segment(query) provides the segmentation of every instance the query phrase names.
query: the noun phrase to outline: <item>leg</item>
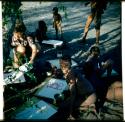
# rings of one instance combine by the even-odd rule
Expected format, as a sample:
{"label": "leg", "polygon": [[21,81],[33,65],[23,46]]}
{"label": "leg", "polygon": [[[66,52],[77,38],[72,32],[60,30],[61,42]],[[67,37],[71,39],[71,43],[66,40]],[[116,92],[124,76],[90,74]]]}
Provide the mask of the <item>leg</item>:
{"label": "leg", "polygon": [[61,39],[62,37],[62,29],[61,22],[59,22],[57,27],[60,33]]}
{"label": "leg", "polygon": [[58,39],[58,29],[56,29],[56,39]]}
{"label": "leg", "polygon": [[56,35],[56,39],[58,39],[58,23],[55,23],[55,27]]}
{"label": "leg", "polygon": [[100,30],[100,29],[96,29],[96,44],[99,44]]}
{"label": "leg", "polygon": [[87,99],[79,106],[89,105],[94,104],[96,101],[96,95],[97,94],[93,93],[87,97]]}
{"label": "leg", "polygon": [[96,95],[97,94],[93,93],[92,94],[88,96],[86,100],[80,104],[80,110],[87,110],[89,107],[94,106],[94,111],[95,109],[95,104],[97,97],[96,99]]}
{"label": "leg", "polygon": [[82,39],[84,42],[85,42],[87,34],[88,34],[88,32],[90,25],[92,22],[94,18],[94,14],[92,14],[88,16],[85,26],[84,31],[84,35]]}
{"label": "leg", "polygon": [[108,90],[106,97],[108,100],[113,100],[114,101],[115,100],[121,102],[123,102],[123,95],[122,82],[118,81],[114,81],[116,82],[112,83]]}
{"label": "leg", "polygon": [[101,14],[98,12],[96,12],[94,21],[95,25],[96,33],[96,44],[99,44],[100,31],[101,19]]}

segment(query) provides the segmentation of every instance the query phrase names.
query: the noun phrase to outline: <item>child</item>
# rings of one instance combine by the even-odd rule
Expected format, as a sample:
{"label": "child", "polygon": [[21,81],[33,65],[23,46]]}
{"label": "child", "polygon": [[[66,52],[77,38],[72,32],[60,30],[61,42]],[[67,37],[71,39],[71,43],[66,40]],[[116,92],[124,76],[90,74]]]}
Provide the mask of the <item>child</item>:
{"label": "child", "polygon": [[103,104],[105,100],[107,89],[108,83],[104,82],[101,78],[102,74],[107,70],[107,77],[110,77],[111,75],[113,61],[110,59],[104,62],[100,61],[102,60],[100,56],[99,57],[100,53],[100,50],[98,46],[92,46],[90,50],[90,54],[87,59],[86,61],[83,70],[84,68],[84,74],[85,74],[87,79],[91,82],[93,86],[96,90],[97,95],[100,102],[98,103],[97,104],[98,108],[102,107]]}
{"label": "child", "polygon": [[36,40],[39,42],[40,45],[42,41],[47,39],[47,34],[46,36],[47,28],[46,23],[42,20],[38,22],[38,28],[35,33]]}
{"label": "child", "polygon": [[55,7],[53,9],[53,27],[55,28],[56,32],[56,39],[58,39],[58,32],[60,32],[61,36],[62,39],[62,25],[61,27],[62,18],[60,14],[58,13],[58,9],[59,8]]}
{"label": "child", "polygon": [[71,58],[67,56],[65,56],[60,59],[60,66],[65,79],[66,79],[67,82],[69,87],[70,92],[70,96],[66,101],[69,105],[68,104],[69,110],[69,114],[70,112],[69,119],[74,119],[73,114],[73,113],[75,109],[86,110],[90,108],[90,107],[94,107],[93,111],[94,110],[95,112],[96,93],[95,95],[94,89],[90,82],[76,69],[71,68]]}
{"label": "child", "polygon": [[92,46],[90,50],[90,54],[87,59],[86,62],[87,66],[88,64],[91,65],[91,72],[93,69],[93,73],[97,74],[96,75],[96,76],[101,77],[101,76],[107,69],[107,77],[111,76],[111,74],[113,62],[111,59],[109,59],[104,62],[103,63],[100,55],[100,50],[98,46]]}

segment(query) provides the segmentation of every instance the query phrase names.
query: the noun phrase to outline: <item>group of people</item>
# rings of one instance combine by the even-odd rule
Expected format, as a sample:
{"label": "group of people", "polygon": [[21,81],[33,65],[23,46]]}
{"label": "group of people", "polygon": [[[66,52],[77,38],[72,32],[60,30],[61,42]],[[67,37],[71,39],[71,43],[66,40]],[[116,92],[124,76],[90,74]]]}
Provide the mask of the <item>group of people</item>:
{"label": "group of people", "polygon": [[[91,107],[94,112],[97,112],[103,105],[105,101],[107,92],[105,91],[107,87],[105,82],[101,80],[101,76],[106,70],[107,72],[107,77],[111,76],[112,67],[113,63],[112,60],[108,60],[104,62],[103,63],[100,59],[100,50],[98,46],[93,46],[90,50],[90,54],[87,59],[84,65],[83,66],[83,71],[80,71],[76,68],[72,68],[71,65],[71,58],[68,56],[63,56],[60,60],[61,73],[63,74],[63,78],[65,78],[68,84],[69,88],[70,94],[69,98],[65,101],[63,106],[61,110],[61,113],[65,107],[66,104],[69,108],[69,119],[74,119],[73,114],[73,113],[76,108],[83,111],[87,110]],[[13,64],[14,68],[18,68],[27,61],[32,64],[34,63],[35,59],[37,59],[37,56],[40,51],[41,47],[40,44],[42,40],[47,39],[47,34],[46,36],[47,28],[46,23],[43,21],[39,21],[38,26],[39,24],[39,28],[38,28],[35,33],[35,37],[34,39],[31,35],[27,35],[26,28],[23,22],[18,19],[17,19],[15,27],[13,34],[12,41],[11,45],[13,46],[13,50],[14,58]],[[103,4],[102,5],[102,1],[97,0],[93,0],[90,2],[91,6],[91,15],[89,15],[87,21],[85,25],[84,34],[82,40],[84,42],[86,41],[86,37],[89,29],[89,27],[92,21],[95,20],[96,38],[96,43],[99,44],[100,29],[101,21],[101,16],[105,8],[107,3]],[[59,31],[62,37],[62,28],[61,23],[62,19],[60,14],[58,12],[58,8],[54,6],[53,11],[53,27],[55,28],[56,32],[56,38],[58,38],[58,33]]]}
{"label": "group of people", "polygon": [[[11,46],[13,47],[13,51],[14,57],[13,64],[14,68],[18,68],[20,66],[25,62],[28,60],[29,60],[29,63],[33,63],[36,58],[37,60],[37,56],[41,49],[41,45],[43,40],[47,40],[48,38],[46,32],[47,34],[47,26],[45,22],[46,21],[40,20],[38,23],[38,30],[37,28],[34,34],[30,34],[28,33],[25,25],[24,24],[23,20],[22,20],[19,18],[17,18],[16,21],[14,31],[13,33]],[[58,12],[58,8],[56,7],[54,7],[52,11],[53,11],[53,27],[55,28],[56,34],[56,39],[58,39],[59,31],[62,39],[62,28],[61,23],[62,19],[60,14]]]}
{"label": "group of people", "polygon": [[[59,60],[61,71],[59,72],[63,74],[63,77],[67,82],[69,89],[70,94],[68,98],[60,104],[58,117],[63,119],[62,115],[65,115],[70,120],[80,119],[79,118],[80,112],[85,113],[88,111],[90,111],[95,114],[95,117],[101,111],[106,100],[106,99],[111,100],[122,101],[123,94],[122,91],[122,83],[117,81],[118,82],[114,82],[109,89],[108,81],[103,80],[102,78],[102,74],[106,71],[107,71],[107,77],[110,78],[112,70],[113,62],[113,61],[109,59],[101,63],[100,58],[100,51],[98,47],[97,46],[93,46],[90,50],[90,54],[86,60],[83,66],[82,67],[82,71],[80,68],[76,67],[72,67],[71,57],[68,55],[64,55],[64,56],[60,58],[60,62]],[[99,119],[101,118],[96,118]],[[68,110],[68,114],[67,112]]]}
{"label": "group of people", "polygon": [[[27,51],[30,52],[31,52],[32,57],[27,57],[30,58],[30,62],[31,64],[34,60],[37,54],[41,49],[41,45],[40,47],[42,41],[48,39],[47,36],[47,27],[46,23],[42,20],[41,19],[38,23],[38,29],[36,29],[34,37],[33,35],[28,35],[26,29],[25,25],[24,24],[22,20],[17,19],[15,26],[15,28],[13,33],[12,42],[12,46],[15,47],[13,53],[14,51],[14,67],[18,67],[19,64],[17,63],[19,58],[17,58],[17,51],[20,56],[19,52],[20,53],[25,54],[25,50],[26,51],[24,47],[26,47],[28,49],[29,46],[31,49]],[[82,42],[85,42],[88,33],[89,27],[93,20],[94,20],[95,24],[96,34],[96,44],[99,44],[100,29],[101,21],[101,16],[103,12],[106,7],[107,1],[105,0],[101,1],[101,2],[97,0],[93,0],[89,2],[88,2],[91,6],[91,14],[89,15],[85,25],[83,39],[82,37]],[[61,39],[62,37],[62,27],[61,22],[62,24],[62,19],[61,14],[59,14],[57,6],[52,9],[53,15],[53,27],[55,28],[56,34],[56,39],[58,39],[60,34]],[[26,57],[28,54],[25,55]]]}

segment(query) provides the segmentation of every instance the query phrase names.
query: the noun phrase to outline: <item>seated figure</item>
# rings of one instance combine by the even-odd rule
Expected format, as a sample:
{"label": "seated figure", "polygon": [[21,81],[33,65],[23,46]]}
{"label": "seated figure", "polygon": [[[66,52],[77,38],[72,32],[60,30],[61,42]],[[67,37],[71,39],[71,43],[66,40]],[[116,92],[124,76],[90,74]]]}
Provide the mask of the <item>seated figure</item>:
{"label": "seated figure", "polygon": [[[62,108],[64,109],[66,105],[69,107],[69,118],[67,119],[76,119],[73,116],[74,111],[77,110],[82,110],[86,111],[91,107],[93,107],[93,111],[96,111],[95,107],[96,97],[95,91],[93,87],[89,81],[76,69],[75,68],[71,68],[71,58],[69,56],[65,56],[60,59],[60,64],[61,70],[63,74],[63,76],[66,80],[68,84],[70,93],[70,95],[64,103],[64,106]],[[63,111],[62,109],[61,112]]]}
{"label": "seated figure", "polygon": [[35,44],[33,40],[30,36],[28,36],[23,32],[21,32],[19,28],[15,28],[14,32],[13,33],[12,40],[11,44],[13,48],[14,59],[13,64],[14,68],[18,68],[20,66],[24,63],[28,62],[32,64],[33,64],[38,52],[39,52],[39,50]]}
{"label": "seated figure", "polygon": [[38,23],[38,28],[35,33],[35,40],[37,40],[40,45],[42,41],[47,39],[47,33],[46,35],[47,31],[47,27],[46,23],[42,20],[41,19]]}
{"label": "seated figure", "polygon": [[113,62],[111,59],[109,59],[103,62],[102,61],[100,54],[100,50],[98,46],[92,46],[90,50],[90,54],[85,62],[84,66],[83,67],[84,73],[87,79],[91,82],[93,86],[96,90],[97,95],[99,102],[100,103],[97,103],[98,108],[102,107],[105,101],[107,91],[108,87],[108,83],[107,83],[101,78],[103,73],[106,71],[107,71],[107,77],[110,78],[112,70]]}

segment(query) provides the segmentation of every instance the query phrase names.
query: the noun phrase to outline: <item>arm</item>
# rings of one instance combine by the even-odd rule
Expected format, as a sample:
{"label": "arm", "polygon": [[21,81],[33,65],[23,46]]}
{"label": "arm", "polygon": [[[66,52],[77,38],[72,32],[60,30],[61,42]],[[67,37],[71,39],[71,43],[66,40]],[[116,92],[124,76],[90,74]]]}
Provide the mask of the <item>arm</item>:
{"label": "arm", "polygon": [[73,110],[73,103],[74,105],[76,95],[75,86],[74,84],[68,84],[70,92],[70,96],[66,99],[66,102],[70,103],[69,106],[70,112],[70,116],[72,114]]}
{"label": "arm", "polygon": [[32,52],[29,63],[33,63],[37,53],[37,48],[35,44],[34,45],[33,41],[31,37],[27,37],[29,44],[30,48],[31,46]]}
{"label": "arm", "polygon": [[32,50],[32,52],[29,63],[33,63],[37,53],[37,49],[35,44],[33,44],[30,46]]}

